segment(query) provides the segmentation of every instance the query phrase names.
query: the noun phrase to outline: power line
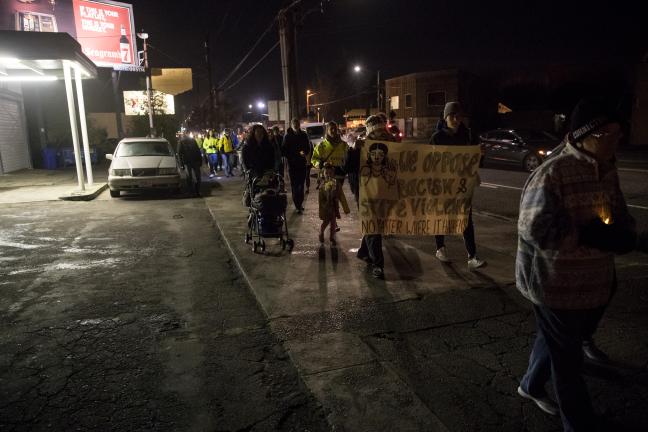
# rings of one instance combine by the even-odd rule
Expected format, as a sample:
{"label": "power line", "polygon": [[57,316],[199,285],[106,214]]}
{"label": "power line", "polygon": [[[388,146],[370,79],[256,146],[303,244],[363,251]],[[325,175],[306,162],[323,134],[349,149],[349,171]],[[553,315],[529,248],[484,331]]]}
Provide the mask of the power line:
{"label": "power line", "polygon": [[248,52],[236,66],[227,76],[227,77],[219,83],[219,88],[222,88],[233,76],[240,68],[249,57],[266,35],[274,26],[276,21],[276,16],[270,24],[266,29]]}
{"label": "power line", "polygon": [[373,93],[373,91],[365,91],[360,93],[359,93],[341,98],[334,100],[316,104],[310,104],[311,107],[323,106],[328,105],[352,98],[371,93]]}
{"label": "power line", "polygon": [[236,81],[232,84],[223,90],[227,91],[234,87],[235,86],[254,70],[266,57],[274,51],[279,44],[279,41],[277,41],[250,69]]}

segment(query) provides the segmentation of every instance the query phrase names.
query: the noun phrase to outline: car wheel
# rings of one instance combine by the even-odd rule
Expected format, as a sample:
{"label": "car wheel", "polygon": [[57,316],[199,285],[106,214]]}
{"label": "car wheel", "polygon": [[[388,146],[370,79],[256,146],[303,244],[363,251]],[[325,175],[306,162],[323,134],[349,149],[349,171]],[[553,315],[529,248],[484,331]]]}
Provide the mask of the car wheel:
{"label": "car wheel", "polygon": [[525,158],[523,162],[523,167],[526,171],[531,172],[538,168],[541,163],[541,162],[540,158],[536,155],[532,153],[529,153]]}
{"label": "car wheel", "polygon": [[120,197],[120,191],[118,190],[110,190],[110,196],[114,198]]}

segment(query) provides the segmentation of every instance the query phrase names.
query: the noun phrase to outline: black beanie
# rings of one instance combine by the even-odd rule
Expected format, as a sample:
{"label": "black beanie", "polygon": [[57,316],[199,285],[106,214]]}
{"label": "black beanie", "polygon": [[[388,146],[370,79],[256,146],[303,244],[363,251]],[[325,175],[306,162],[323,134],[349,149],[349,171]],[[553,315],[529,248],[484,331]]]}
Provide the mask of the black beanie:
{"label": "black beanie", "polygon": [[618,112],[609,101],[602,99],[583,99],[578,102],[571,115],[570,126],[570,131],[569,135],[572,142],[580,141],[599,128],[609,123],[618,122],[619,118]]}
{"label": "black beanie", "polygon": [[444,108],[443,117],[444,121],[450,114],[457,114],[462,113],[462,109],[460,103],[455,101],[454,101],[446,103]]}

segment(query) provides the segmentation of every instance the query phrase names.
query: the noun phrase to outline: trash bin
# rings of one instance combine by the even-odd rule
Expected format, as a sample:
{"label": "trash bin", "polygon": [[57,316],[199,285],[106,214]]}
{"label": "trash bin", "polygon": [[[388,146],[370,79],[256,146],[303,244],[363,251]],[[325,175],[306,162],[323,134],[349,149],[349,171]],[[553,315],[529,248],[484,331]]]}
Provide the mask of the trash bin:
{"label": "trash bin", "polygon": [[42,152],[43,158],[43,163],[44,169],[49,170],[53,170],[57,169],[57,153],[56,149],[50,148],[44,148]]}

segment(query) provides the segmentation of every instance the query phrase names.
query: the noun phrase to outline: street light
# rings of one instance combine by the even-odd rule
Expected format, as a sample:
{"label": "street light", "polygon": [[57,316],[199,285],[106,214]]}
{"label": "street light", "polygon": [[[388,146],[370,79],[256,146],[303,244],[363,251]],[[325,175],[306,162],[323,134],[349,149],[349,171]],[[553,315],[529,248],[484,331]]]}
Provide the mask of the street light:
{"label": "street light", "polygon": [[264,109],[266,107],[265,103],[261,102],[263,101],[258,101],[260,102],[257,102],[257,108],[262,109]]}
{"label": "street light", "polygon": [[312,96],[316,95],[318,93],[311,93],[310,89],[309,91],[308,89],[306,92],[306,114],[308,118],[310,112],[309,109],[309,98]]}
{"label": "street light", "polygon": [[248,107],[251,111],[253,107],[253,105],[251,104],[249,104]]}
{"label": "street light", "polygon": [[[381,95],[380,76],[380,70],[377,70],[376,93],[377,109],[380,113],[381,109],[381,98],[380,93]],[[359,65],[355,65],[353,69],[355,73],[359,73],[362,71],[362,67]]]}
{"label": "street light", "polygon": [[149,124],[150,130],[149,134],[153,137],[154,130],[153,113],[153,109],[151,83],[151,79],[150,70],[148,65],[147,40],[149,37],[148,33],[143,32],[137,33],[137,37],[143,40],[143,58],[146,78],[146,82],[148,105]]}

